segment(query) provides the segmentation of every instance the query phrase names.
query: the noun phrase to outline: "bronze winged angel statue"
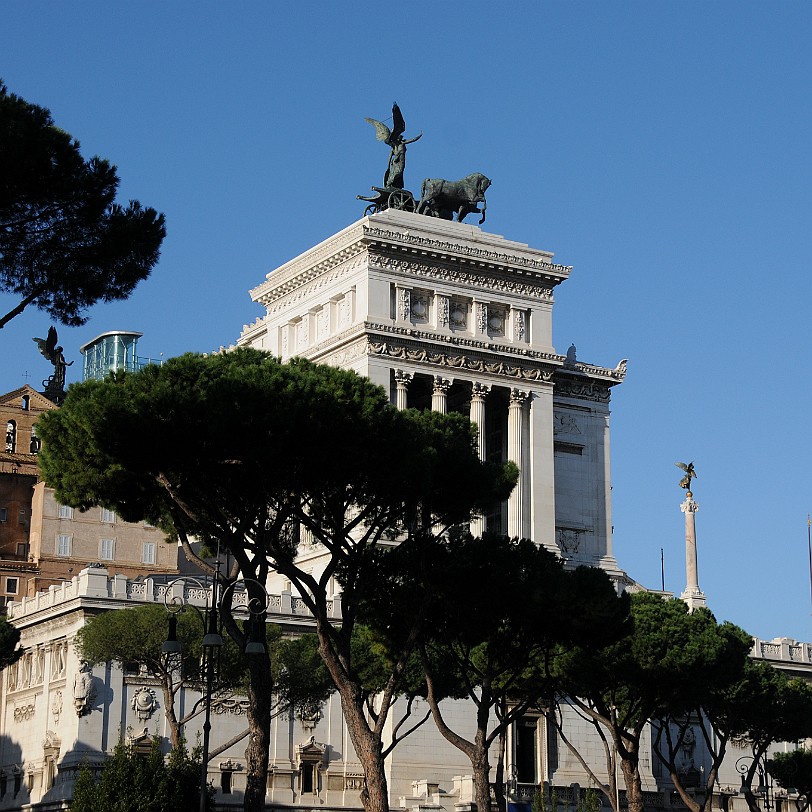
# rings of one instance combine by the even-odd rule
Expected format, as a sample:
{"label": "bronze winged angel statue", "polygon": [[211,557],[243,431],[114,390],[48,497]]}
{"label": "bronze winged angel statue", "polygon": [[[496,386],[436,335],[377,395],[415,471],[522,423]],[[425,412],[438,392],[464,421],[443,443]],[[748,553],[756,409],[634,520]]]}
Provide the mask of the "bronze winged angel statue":
{"label": "bronze winged angel statue", "polygon": [[38,338],[32,339],[37,343],[40,353],[54,366],[54,373],[47,379],[43,383],[48,397],[56,396],[60,397],[64,392],[66,367],[73,364],[73,360],[66,364],[62,347],[57,345],[57,330],[50,325],[46,339]]}
{"label": "bronze winged angel statue", "polygon": [[421,138],[423,133],[411,139],[404,139],[403,134],[406,128],[402,114],[396,102],[394,102],[392,110],[393,123],[391,130],[386,124],[368,117],[364,119],[375,127],[377,139],[390,146],[390,153],[388,166],[384,178],[383,187],[387,189],[404,189],[403,179],[405,167],[406,145],[415,142]]}
{"label": "bronze winged angel statue", "polygon": [[685,474],[679,482],[680,487],[689,491],[691,487],[691,479],[698,477],[694,469],[694,462],[687,463],[681,462],[675,462],[676,466],[683,470]]}

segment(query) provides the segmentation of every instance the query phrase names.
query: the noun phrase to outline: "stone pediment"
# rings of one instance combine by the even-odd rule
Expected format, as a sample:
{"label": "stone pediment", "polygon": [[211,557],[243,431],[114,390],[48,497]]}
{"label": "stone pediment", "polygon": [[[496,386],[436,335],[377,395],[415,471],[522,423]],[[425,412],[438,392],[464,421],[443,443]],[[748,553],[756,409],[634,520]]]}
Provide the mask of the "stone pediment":
{"label": "stone pediment", "polygon": [[314,763],[323,761],[326,751],[326,745],[320,743],[315,741],[315,737],[311,736],[306,742],[299,744],[297,748],[299,759],[302,762]]}

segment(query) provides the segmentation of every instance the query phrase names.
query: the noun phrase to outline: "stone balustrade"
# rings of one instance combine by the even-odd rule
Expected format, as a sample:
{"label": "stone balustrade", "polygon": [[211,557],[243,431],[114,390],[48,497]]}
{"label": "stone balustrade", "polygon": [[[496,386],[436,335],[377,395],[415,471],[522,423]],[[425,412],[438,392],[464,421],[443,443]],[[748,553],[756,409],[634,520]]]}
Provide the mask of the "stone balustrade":
{"label": "stone balustrade", "polygon": [[771,641],[765,641],[755,638],[751,654],[753,658],[787,663],[812,665],[812,644],[800,642],[790,638],[776,638]]}
{"label": "stone balustrade", "polygon": [[[129,580],[123,575],[109,576],[109,572],[103,567],[88,567],[70,580],[51,586],[47,590],[8,604],[7,615],[8,619],[18,621],[39,612],[63,605],[75,599],[108,599],[125,603],[147,603],[186,604],[204,608],[210,597],[211,587],[206,585],[203,580],[180,576],[174,581],[164,578],[146,578],[142,580]],[[289,592],[269,596],[268,614],[270,619],[274,617],[313,617],[302,598]],[[341,603],[339,595],[328,601],[329,617],[341,618]],[[235,591],[233,598],[234,607],[246,606],[248,597],[246,591]]]}

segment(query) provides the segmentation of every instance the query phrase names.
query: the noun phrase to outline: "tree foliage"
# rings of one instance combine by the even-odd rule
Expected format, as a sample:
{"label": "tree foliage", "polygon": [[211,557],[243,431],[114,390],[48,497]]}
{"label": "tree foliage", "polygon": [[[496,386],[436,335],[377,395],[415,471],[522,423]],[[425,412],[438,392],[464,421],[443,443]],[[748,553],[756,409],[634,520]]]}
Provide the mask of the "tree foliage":
{"label": "tree foliage", "polygon": [[0,618],[0,671],[16,662],[23,655],[24,650],[18,647],[20,638],[20,631],[5,618]]}
{"label": "tree foliage", "polygon": [[729,623],[718,624],[708,609],[697,609],[691,612],[682,600],[666,600],[653,593],[637,593],[631,596],[632,631],[628,639],[603,648],[580,647],[557,659],[554,666],[560,679],[559,699],[591,721],[604,746],[609,784],[600,782],[563,732],[559,718],[559,732],[601,789],[614,805],[617,791],[614,782],[616,758],[623,773],[630,811],[641,812],[643,799],[639,765],[641,735],[649,720],[685,717],[702,704],[711,689],[720,690],[732,684],[741,673],[752,642],[749,634]]}
{"label": "tree foliage", "polygon": [[[601,646],[624,635],[628,613],[628,598],[618,597],[609,578],[602,571],[586,567],[567,572],[561,559],[529,541],[490,535],[478,539],[464,533],[429,548],[426,567],[397,567],[429,585],[431,621],[425,625],[419,645],[430,709],[442,735],[472,761],[477,808],[489,808],[489,749],[511,724],[550,694],[550,661],[563,646]],[[415,586],[407,581],[399,593],[389,588],[371,609],[377,627],[387,630],[391,640],[414,597]],[[470,699],[474,717],[474,736],[466,736],[451,728],[439,701],[446,697]],[[497,785],[497,799],[505,800]]]}
{"label": "tree foliage", "polygon": [[794,789],[804,801],[804,805],[798,804],[798,809],[808,809],[812,803],[812,750],[802,748],[786,753],[776,753],[767,762],[767,770],[779,786],[787,790]]}
{"label": "tree foliage", "polygon": [[[166,759],[162,753],[160,739],[155,737],[148,753],[140,752],[134,744],[119,743],[103,766],[96,782],[87,765],[83,766],[74,787],[74,796],[71,806],[72,812],[174,812],[198,809],[200,794],[200,751],[196,748],[190,755],[183,743],[172,749]],[[213,788],[209,787],[207,809],[212,809]]]}
{"label": "tree foliage", "polygon": [[164,216],[151,208],[143,208],[138,201],[131,201],[126,207],[114,202],[119,181],[115,167],[102,158],[83,159],[78,142],[54,124],[50,112],[9,92],[0,81],[0,271],[0,291],[19,297],[19,303],[0,320],[0,328],[31,303],[65,325],[78,325],[87,321],[83,311],[96,302],[128,298],[139,281],[146,278],[158,259],[160,246],[165,236]]}
{"label": "tree foliage", "polygon": [[[405,550],[429,545],[451,525],[469,521],[472,510],[506,498],[517,477],[516,466],[481,463],[476,450],[474,426],[461,416],[395,410],[383,389],[354,373],[297,359],[284,364],[264,353],[246,348],[210,357],[188,355],[104,382],[88,382],[72,387],[63,407],[40,418],[37,429],[45,444],[40,460],[43,476],[62,502],[78,507],[99,504],[115,509],[126,520],[149,519],[176,534],[188,551],[190,535],[229,551],[236,565],[225,581],[245,577],[251,594],[254,581],[264,585],[271,568],[288,578],[315,618],[320,653],[339,692],[353,745],[366,771],[364,802],[368,809],[384,810],[388,805],[382,741],[388,716],[427,611],[427,599],[416,597],[410,614],[411,628],[381,690],[376,717],[368,717],[360,673],[354,664],[352,642],[363,594],[379,580],[377,550],[397,541]],[[251,657],[249,694],[252,731],[248,749],[246,808],[263,808],[269,732],[270,663],[267,658]],[[322,544],[326,565],[315,573],[296,563],[300,544]],[[342,618],[337,622],[329,609],[334,578],[342,584]],[[225,608],[224,621],[235,640],[246,639]]]}

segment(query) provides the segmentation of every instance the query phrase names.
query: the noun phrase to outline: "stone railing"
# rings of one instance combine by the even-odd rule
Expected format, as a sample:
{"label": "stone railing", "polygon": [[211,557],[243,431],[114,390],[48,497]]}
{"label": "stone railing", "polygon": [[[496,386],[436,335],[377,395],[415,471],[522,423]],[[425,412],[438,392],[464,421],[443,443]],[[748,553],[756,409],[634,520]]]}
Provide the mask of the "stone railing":
{"label": "stone railing", "polygon": [[[189,604],[203,608],[210,600],[211,587],[192,578],[180,578],[168,582],[164,579],[147,578],[142,581],[130,581],[123,575],[110,576],[104,567],[90,567],[83,570],[71,580],[50,586],[48,590],[9,604],[7,610],[9,619],[19,619],[66,603],[76,598],[97,599],[107,599],[124,602],[143,603]],[[312,616],[303,599],[288,592],[269,595],[268,615],[272,616],[308,618]],[[327,602],[329,617],[341,618],[341,598],[337,596]],[[236,591],[233,596],[234,607],[246,606],[248,598],[245,591]]]}
{"label": "stone railing", "polygon": [[790,638],[776,638],[771,641],[765,641],[755,638],[751,656],[756,659],[775,660],[787,663],[812,665],[812,644],[799,642]]}

